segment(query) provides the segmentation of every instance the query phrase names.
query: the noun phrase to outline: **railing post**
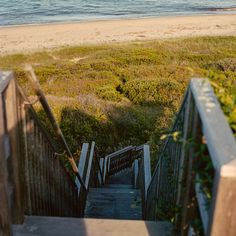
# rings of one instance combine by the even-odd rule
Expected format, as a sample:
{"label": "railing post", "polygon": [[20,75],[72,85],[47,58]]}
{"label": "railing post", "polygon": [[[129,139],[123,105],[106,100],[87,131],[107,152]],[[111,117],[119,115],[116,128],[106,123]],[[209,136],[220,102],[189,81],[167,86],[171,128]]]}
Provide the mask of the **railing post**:
{"label": "railing post", "polygon": [[24,218],[24,209],[22,191],[22,177],[21,172],[22,174],[20,159],[20,149],[19,124],[17,103],[16,90],[16,86],[15,81],[11,73],[11,79],[3,94],[4,100],[5,120],[5,124],[6,132],[9,138],[9,144],[10,150],[8,163],[9,181],[12,187],[11,204],[12,204],[11,208],[12,222],[16,224],[22,223]]}
{"label": "railing post", "polygon": [[236,205],[235,201],[236,197],[236,159],[226,164],[221,167],[220,173],[216,173],[214,181],[213,193],[212,195],[213,197],[211,205],[210,220],[208,230],[208,235],[217,236],[225,235],[230,236],[235,236],[236,234]]}
{"label": "railing post", "polygon": [[151,174],[150,157],[150,150],[149,145],[144,145],[143,150],[144,167],[144,174],[145,174],[144,176],[145,180],[144,178],[145,194],[145,202],[147,198],[147,192],[151,179]]}
{"label": "railing post", "polygon": [[7,180],[7,172],[6,161],[4,139],[5,134],[4,125],[4,114],[3,107],[2,96],[0,96],[0,151],[0,201],[0,235],[4,235],[9,236],[11,235],[11,224],[10,211],[8,195]]}

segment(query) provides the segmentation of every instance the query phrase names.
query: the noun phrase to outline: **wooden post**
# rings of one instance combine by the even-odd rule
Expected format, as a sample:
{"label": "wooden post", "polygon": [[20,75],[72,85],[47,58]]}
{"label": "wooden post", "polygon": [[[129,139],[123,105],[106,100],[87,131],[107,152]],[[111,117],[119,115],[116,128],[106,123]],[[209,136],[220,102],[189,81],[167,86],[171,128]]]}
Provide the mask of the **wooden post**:
{"label": "wooden post", "polygon": [[5,236],[11,235],[11,223],[10,212],[8,196],[7,181],[7,170],[6,163],[4,139],[5,134],[4,127],[4,113],[2,100],[2,96],[0,96],[0,151],[0,201],[0,235],[7,235]]}
{"label": "wooden post", "polygon": [[6,118],[5,122],[6,132],[9,136],[10,150],[10,157],[8,161],[9,165],[8,167],[9,177],[10,182],[12,186],[13,190],[11,198],[11,203],[12,205],[11,210],[12,222],[16,224],[22,223],[24,218],[23,205],[23,197],[21,193],[22,189],[21,179],[22,179],[20,167],[20,163],[19,132],[18,126],[19,126],[18,114],[16,98],[16,86],[15,81],[12,77],[4,93],[5,103],[5,118]]}
{"label": "wooden post", "polygon": [[151,172],[150,155],[150,149],[149,145],[144,145],[143,148],[143,170],[140,171],[143,171],[143,190],[144,192],[142,202],[143,207],[142,210],[143,218],[144,220],[146,216],[145,211],[147,202],[147,196],[148,190],[151,180]]}
{"label": "wooden post", "polygon": [[236,236],[236,202],[235,204],[236,198],[236,159],[222,166],[221,171],[215,177],[213,192],[213,198],[211,206],[211,217],[210,215],[211,222],[209,222],[208,235],[217,236],[227,235],[228,236]]}

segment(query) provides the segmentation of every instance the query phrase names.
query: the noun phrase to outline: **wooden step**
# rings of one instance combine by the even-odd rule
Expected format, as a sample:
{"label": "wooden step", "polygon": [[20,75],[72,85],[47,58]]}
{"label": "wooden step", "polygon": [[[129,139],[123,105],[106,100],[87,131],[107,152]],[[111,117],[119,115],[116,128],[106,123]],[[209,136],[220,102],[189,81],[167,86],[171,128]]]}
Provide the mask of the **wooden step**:
{"label": "wooden step", "polygon": [[85,210],[85,217],[90,218],[118,219],[123,219],[142,220],[141,199],[140,191],[135,189],[119,188],[92,188],[87,196],[87,200]]}
{"label": "wooden step", "polygon": [[113,188],[118,189],[134,189],[133,186],[134,185],[120,184],[107,184],[102,188],[110,188],[115,189]]}
{"label": "wooden step", "polygon": [[170,223],[166,222],[135,221],[125,220],[115,220],[93,219],[66,218],[58,217],[49,217],[31,216],[26,217],[23,225],[13,225],[13,236],[79,236],[121,236],[119,235],[126,236],[172,236],[171,232],[173,227]]}
{"label": "wooden step", "polygon": [[127,168],[127,169],[122,170],[119,172],[112,175],[108,176],[106,181],[108,185],[109,184],[123,184],[132,185],[133,183],[132,184],[133,178],[133,172],[131,168]]}

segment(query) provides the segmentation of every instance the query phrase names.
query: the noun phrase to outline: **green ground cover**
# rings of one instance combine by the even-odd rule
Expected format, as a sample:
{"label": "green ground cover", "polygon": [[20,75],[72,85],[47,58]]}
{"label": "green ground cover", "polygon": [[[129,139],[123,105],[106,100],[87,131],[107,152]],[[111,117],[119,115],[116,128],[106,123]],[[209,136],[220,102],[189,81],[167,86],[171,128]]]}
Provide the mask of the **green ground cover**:
{"label": "green ground cover", "polygon": [[[23,69],[24,64],[29,63],[33,66],[43,89],[47,95],[50,104],[73,152],[80,148],[82,143],[95,140],[99,155],[110,152],[126,145],[139,145],[147,142],[151,143],[153,162],[161,142],[160,137],[168,132],[180,104],[181,100],[190,78],[195,77],[206,77],[210,78],[234,133],[236,132],[236,37],[201,37],[194,38],[136,42],[91,46],[84,46],[65,48],[29,54],[21,54],[4,56],[0,57],[0,70],[14,70],[19,81],[30,96],[30,86],[27,81]],[[44,118],[44,114],[40,111],[40,117]]]}

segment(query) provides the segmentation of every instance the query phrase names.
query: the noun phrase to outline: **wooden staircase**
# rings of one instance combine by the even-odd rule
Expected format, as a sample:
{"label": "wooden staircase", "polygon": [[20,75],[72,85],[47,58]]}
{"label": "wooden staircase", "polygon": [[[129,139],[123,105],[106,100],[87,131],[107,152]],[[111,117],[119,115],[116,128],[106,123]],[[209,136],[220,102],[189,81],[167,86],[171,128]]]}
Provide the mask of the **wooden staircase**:
{"label": "wooden staircase", "polygon": [[[75,218],[36,216],[26,216],[23,225],[14,225],[13,230],[13,234],[16,236],[31,235],[45,235],[66,236],[71,235],[92,236],[121,235],[154,236],[166,236],[173,235],[172,231],[173,227],[171,223],[165,222],[158,222],[144,221],[143,218],[142,189],[136,183],[139,181],[134,181],[136,175],[135,173],[134,162],[136,159],[132,159],[133,161],[127,161],[133,156],[140,157],[137,153],[144,148],[130,146],[115,153],[107,156],[100,162],[101,164],[102,173],[97,173],[98,176],[104,176],[103,182],[97,187],[93,187],[89,188],[86,200],[84,215],[84,219]],[[82,153],[78,167],[80,170],[81,162],[86,166],[84,151],[87,145],[83,144]],[[120,163],[120,167],[115,170],[113,167],[111,174],[109,165],[113,163],[113,158]],[[122,165],[124,169],[120,169]],[[119,161],[121,157],[122,162]],[[129,154],[132,152],[132,156]]]}
{"label": "wooden staircase", "polygon": [[110,188],[101,188],[95,189],[97,188],[90,189],[87,200],[85,212],[85,218],[94,218],[115,219],[121,219],[140,220],[142,219],[141,200],[140,190],[136,190],[132,188],[127,187],[117,188]]}
{"label": "wooden staircase", "polygon": [[[152,176],[150,164],[150,153],[148,145],[136,146],[129,146],[103,157],[97,157],[95,149],[95,141],[90,146],[87,142],[82,145],[79,163],[75,163],[71,152],[57,123],[42,91],[36,85],[36,94],[39,98],[34,101],[29,101],[15,80],[13,74],[9,72],[0,72],[0,235],[7,236],[13,235],[22,236],[50,235],[65,236],[71,235],[92,236],[125,235],[146,236],[163,236],[174,235],[173,225],[165,220],[170,219],[174,220],[174,224],[181,236],[193,235],[192,221],[196,216],[195,206],[199,208],[204,234],[218,236],[224,235],[235,236],[236,207],[235,203],[236,195],[236,151],[235,138],[227,123],[208,81],[203,79],[192,80],[174,124],[171,134],[167,137]],[[209,158],[212,162],[214,171],[213,198],[210,203],[210,210],[206,208],[206,197],[201,189],[201,184],[194,170],[195,165],[203,164],[196,145],[203,145],[203,140],[208,149]],[[58,143],[51,137],[38,117],[33,105],[37,100],[41,103],[58,138]],[[174,136],[177,132],[180,136],[179,140]],[[194,139],[194,145],[186,141]],[[68,160],[65,166],[66,157]]]}
{"label": "wooden staircase", "polygon": [[107,181],[110,184],[106,184],[102,187],[98,188],[91,188],[88,193],[85,211],[85,217],[88,218],[120,219],[139,220],[143,219],[142,218],[141,189],[135,189],[133,184],[129,184],[132,182],[131,169],[129,168],[115,175],[109,176]]}

